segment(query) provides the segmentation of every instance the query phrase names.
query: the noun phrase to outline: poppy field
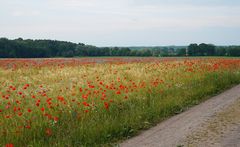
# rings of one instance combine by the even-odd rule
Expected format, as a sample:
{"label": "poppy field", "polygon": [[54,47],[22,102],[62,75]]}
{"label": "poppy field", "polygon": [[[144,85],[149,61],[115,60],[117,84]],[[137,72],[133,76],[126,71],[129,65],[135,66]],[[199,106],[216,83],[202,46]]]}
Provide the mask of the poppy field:
{"label": "poppy field", "polygon": [[138,134],[140,130],[146,129],[173,115],[180,113],[188,108],[201,102],[223,90],[232,86],[240,83],[240,59],[236,58],[92,58],[66,59],[0,59],[0,146],[90,146],[110,146],[116,144],[121,140],[125,139]]}

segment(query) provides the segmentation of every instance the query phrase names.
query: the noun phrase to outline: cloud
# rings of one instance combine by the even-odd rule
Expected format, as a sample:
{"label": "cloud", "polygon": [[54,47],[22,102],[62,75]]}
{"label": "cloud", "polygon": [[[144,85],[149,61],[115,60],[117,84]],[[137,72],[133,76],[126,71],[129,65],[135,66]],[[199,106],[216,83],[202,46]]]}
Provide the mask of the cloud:
{"label": "cloud", "polygon": [[163,5],[134,5],[133,7],[131,1],[126,3],[126,0],[119,2],[112,0],[105,0],[101,1],[95,0],[86,1],[72,0],[68,1],[64,0],[60,0],[60,4],[58,0],[51,0],[51,4],[56,4],[54,10],[57,11],[65,11],[67,16],[66,15],[64,20],[64,13],[59,19],[55,18],[60,22],[63,21],[70,22],[69,26],[78,30],[98,31],[100,29],[106,29],[106,31],[127,30],[136,30],[153,28],[158,29],[171,29],[175,28],[182,29],[192,29],[204,27],[212,27],[216,26],[229,27],[235,27],[240,25],[240,6],[219,6],[189,5],[183,4],[171,5],[167,4]]}
{"label": "cloud", "polygon": [[40,11],[34,10],[29,10],[31,11],[27,10],[14,10],[11,14],[12,16],[19,17],[26,17],[33,16],[37,16],[41,14]]}
{"label": "cloud", "polygon": [[[104,37],[111,42],[122,42],[130,40],[138,41],[139,40],[143,41],[144,39],[140,36],[146,34],[154,36],[154,37],[163,36],[172,36],[168,38],[179,38],[179,32],[197,32],[200,30],[208,30],[205,28],[210,28],[214,30],[214,28],[233,28],[240,33],[240,1],[234,0],[202,0],[200,1],[188,0],[107,0],[43,0],[39,1],[25,0],[20,1],[16,0],[9,1],[0,1],[0,18],[5,21],[0,22],[0,32],[6,35],[13,31],[12,35],[16,34],[30,36],[34,38],[45,36],[53,37],[54,36],[64,36],[65,39],[71,38],[75,40],[80,39],[89,42],[97,43],[99,41],[106,35],[111,37]],[[146,41],[149,39],[157,41],[149,36]],[[216,29],[219,33],[221,29]],[[139,34],[134,39],[135,34]],[[220,35],[218,34],[216,38]]]}

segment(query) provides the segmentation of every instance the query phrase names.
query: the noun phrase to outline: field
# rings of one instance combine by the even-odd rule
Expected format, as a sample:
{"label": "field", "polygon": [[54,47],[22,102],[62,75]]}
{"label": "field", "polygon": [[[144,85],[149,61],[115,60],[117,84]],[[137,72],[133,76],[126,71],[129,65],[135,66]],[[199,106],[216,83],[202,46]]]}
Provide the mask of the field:
{"label": "field", "polygon": [[215,94],[233,85],[240,83],[240,59],[236,58],[137,58],[83,58],[79,59],[0,59],[0,146],[77,146],[98,146],[102,145],[106,146],[115,144],[120,140],[128,138],[137,134],[141,130],[148,128],[171,116],[181,112],[193,105],[197,104]]}

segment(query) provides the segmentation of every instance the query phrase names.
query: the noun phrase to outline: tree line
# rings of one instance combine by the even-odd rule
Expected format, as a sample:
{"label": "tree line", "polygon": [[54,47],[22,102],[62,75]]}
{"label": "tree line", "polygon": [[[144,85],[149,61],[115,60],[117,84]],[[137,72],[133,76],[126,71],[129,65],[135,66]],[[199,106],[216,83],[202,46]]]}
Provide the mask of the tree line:
{"label": "tree line", "polygon": [[202,43],[200,44],[190,44],[187,49],[188,49],[188,55],[191,56],[240,56],[240,46],[215,46],[211,44],[208,44]]}
{"label": "tree line", "polygon": [[39,58],[60,57],[71,57],[92,56],[150,56],[152,55],[150,50],[145,49],[141,50],[132,50],[126,47],[98,47],[90,45],[86,45],[82,43],[75,43],[63,41],[49,40],[34,40],[30,39],[24,40],[21,38],[16,39],[12,40],[5,38],[0,38],[0,58]]}
{"label": "tree line", "polygon": [[240,46],[219,46],[217,47],[211,44],[191,44],[188,46],[183,46],[177,47],[179,46],[157,47],[98,47],[90,45],[86,45],[82,43],[74,43],[65,41],[49,40],[37,40],[27,39],[25,40],[21,38],[11,40],[6,38],[0,38],[0,58],[39,58],[62,57],[70,57],[103,56],[149,56],[147,57],[153,56],[157,57],[162,56],[186,56],[187,54],[190,56],[240,56]]}

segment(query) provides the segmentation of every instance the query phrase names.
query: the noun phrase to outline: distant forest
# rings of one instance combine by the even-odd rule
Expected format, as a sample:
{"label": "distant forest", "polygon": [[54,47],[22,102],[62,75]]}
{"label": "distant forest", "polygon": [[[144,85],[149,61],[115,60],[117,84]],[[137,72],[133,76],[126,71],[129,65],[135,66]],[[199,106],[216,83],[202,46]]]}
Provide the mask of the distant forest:
{"label": "distant forest", "polygon": [[82,43],[75,43],[63,41],[49,40],[33,40],[29,39],[25,40],[21,38],[16,39],[12,40],[5,38],[0,38],[0,58],[39,58],[62,57],[75,57],[108,56],[144,56],[148,57],[153,56],[157,57],[162,56],[162,57],[166,56],[187,56],[185,55],[192,56],[240,56],[240,46],[217,46],[210,44],[200,43],[202,44],[191,44],[188,46],[177,46],[155,47],[98,47],[90,45],[86,45]]}

